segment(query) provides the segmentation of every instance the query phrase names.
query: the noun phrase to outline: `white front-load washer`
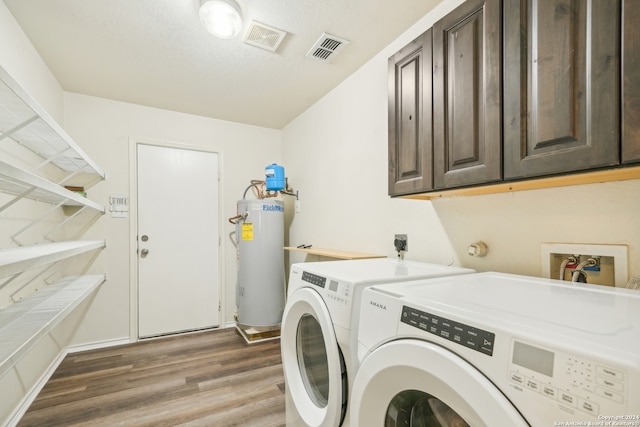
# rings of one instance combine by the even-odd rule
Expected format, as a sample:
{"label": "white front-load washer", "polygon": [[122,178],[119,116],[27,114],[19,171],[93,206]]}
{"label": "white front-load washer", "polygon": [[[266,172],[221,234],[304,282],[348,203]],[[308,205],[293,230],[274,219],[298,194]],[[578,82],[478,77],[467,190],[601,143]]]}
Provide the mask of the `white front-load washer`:
{"label": "white front-load washer", "polygon": [[623,289],[496,273],[479,273],[470,275],[414,282],[369,287],[363,291],[360,318],[358,353],[362,359],[353,386],[349,405],[351,425],[372,427],[381,426],[495,426],[640,425],[640,292]]}
{"label": "white front-load washer", "polygon": [[363,288],[376,284],[473,273],[470,269],[444,266],[413,261],[384,258],[375,259],[314,262],[291,265],[287,302],[285,306],[281,328],[281,349],[286,391],[286,418],[288,426],[346,426],[350,423],[347,414],[349,389],[357,369],[357,326],[360,297]]}

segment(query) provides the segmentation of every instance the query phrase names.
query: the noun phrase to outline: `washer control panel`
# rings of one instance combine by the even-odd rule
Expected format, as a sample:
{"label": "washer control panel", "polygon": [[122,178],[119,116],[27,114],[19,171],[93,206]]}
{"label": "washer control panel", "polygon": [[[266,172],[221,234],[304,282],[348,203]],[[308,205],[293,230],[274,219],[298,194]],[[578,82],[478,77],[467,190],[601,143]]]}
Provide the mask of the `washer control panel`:
{"label": "washer control panel", "polygon": [[471,326],[407,306],[403,306],[401,317],[401,322],[415,327],[422,330],[490,356],[492,356],[493,352],[495,337],[494,333]]}
{"label": "washer control panel", "polygon": [[509,371],[509,381],[518,390],[535,393],[557,402],[562,405],[596,417],[601,414],[613,414],[625,410],[627,402],[628,379],[623,369],[607,365],[590,359],[513,339]]}

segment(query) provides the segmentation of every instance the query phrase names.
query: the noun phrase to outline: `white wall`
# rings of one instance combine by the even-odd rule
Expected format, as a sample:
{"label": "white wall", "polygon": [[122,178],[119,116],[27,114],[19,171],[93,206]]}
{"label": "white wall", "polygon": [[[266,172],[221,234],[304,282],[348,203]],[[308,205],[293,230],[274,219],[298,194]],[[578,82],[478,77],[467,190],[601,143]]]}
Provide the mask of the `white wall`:
{"label": "white wall", "polygon": [[[300,213],[294,214],[289,242],[293,247],[303,243],[321,247],[395,256],[392,245],[394,233],[406,233],[410,236],[408,258],[448,264],[455,262],[455,255],[432,205],[419,201],[400,199],[391,200],[387,195],[387,123],[386,62],[383,67],[366,67],[286,127],[283,132],[284,155],[283,163],[295,189],[299,191]],[[301,260],[292,254],[292,262]]]}
{"label": "white wall", "polygon": [[56,121],[62,122],[63,112],[62,89],[47,66],[23,32],[7,8],[4,2],[0,0],[0,65],[34,98],[39,102]]}
{"label": "white wall", "polygon": [[[463,1],[443,2],[342,84],[283,129],[283,163],[300,193],[301,213],[294,216],[290,237],[292,245],[306,243],[318,246],[379,253],[393,256],[393,233],[408,233],[409,250],[405,258],[447,264],[452,262],[481,271],[494,270],[540,276],[540,243],[551,242],[614,244],[628,245],[630,273],[640,274],[640,228],[637,217],[640,207],[640,180],[482,196],[450,198],[431,202],[394,199],[387,196],[387,58],[430,27],[439,19]],[[467,245],[481,239],[489,245],[489,254],[483,258],[473,258],[466,254]]]}
{"label": "white wall", "polygon": [[[241,198],[251,179],[263,179],[265,166],[274,162],[281,163],[281,132],[276,130],[250,126],[129,104],[71,93],[65,93],[65,128],[82,146],[89,156],[95,159],[106,172],[107,179],[90,190],[88,196],[107,206],[109,193],[130,193],[131,175],[130,139],[177,144],[221,152],[221,169],[222,219],[221,223],[223,268],[223,322],[232,320],[235,311],[236,251],[229,234],[236,229],[226,220],[236,214],[236,201]],[[128,219],[112,218],[108,213],[91,229],[88,238],[107,237],[107,248],[96,267],[108,271],[107,279],[74,340],[83,343],[129,336],[129,308],[131,287],[136,283],[130,283],[130,254],[136,249],[130,235],[131,215]]]}

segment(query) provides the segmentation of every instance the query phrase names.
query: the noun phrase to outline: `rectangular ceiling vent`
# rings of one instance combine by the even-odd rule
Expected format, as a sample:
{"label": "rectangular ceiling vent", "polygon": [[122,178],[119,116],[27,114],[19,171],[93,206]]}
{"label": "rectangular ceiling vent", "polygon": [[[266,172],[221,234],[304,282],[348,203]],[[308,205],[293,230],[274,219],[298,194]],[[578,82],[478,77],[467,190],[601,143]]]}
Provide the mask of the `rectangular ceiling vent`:
{"label": "rectangular ceiling vent", "polygon": [[325,62],[330,62],[350,41],[325,33],[324,32],[319,39],[306,54],[306,56]]}
{"label": "rectangular ceiling vent", "polygon": [[245,43],[251,45],[273,52],[275,52],[288,32],[254,21],[251,21],[247,32],[244,39]]}

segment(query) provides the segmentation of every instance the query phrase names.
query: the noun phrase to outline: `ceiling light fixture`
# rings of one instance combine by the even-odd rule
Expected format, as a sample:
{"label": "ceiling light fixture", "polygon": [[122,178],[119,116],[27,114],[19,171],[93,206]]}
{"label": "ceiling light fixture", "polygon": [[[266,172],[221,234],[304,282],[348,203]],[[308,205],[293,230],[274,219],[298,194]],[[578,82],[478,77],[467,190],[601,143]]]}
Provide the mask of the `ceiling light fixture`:
{"label": "ceiling light fixture", "polygon": [[237,35],[240,31],[242,27],[242,19],[239,4],[233,0],[202,0],[199,11],[199,16],[202,23],[208,32],[217,37],[225,39],[229,39]]}

